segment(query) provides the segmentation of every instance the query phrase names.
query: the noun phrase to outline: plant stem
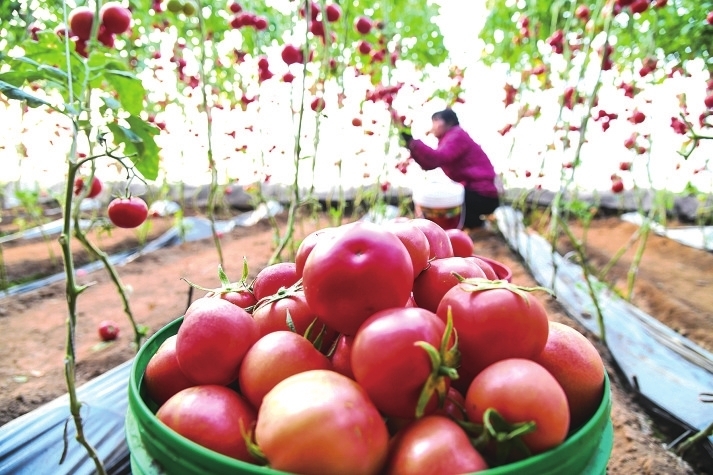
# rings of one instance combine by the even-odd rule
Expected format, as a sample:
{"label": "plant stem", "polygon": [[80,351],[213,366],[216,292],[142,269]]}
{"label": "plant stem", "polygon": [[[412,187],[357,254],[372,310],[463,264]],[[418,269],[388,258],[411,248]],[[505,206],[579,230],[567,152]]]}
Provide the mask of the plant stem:
{"label": "plant stem", "polygon": [[681,455],[695,444],[700,441],[704,439],[713,435],[713,421],[708,426],[685,440],[676,448],[675,453],[680,456]]}
{"label": "plant stem", "polygon": [[218,188],[218,173],[213,154],[212,137],[212,118],[211,107],[208,101],[206,89],[209,85],[205,71],[206,53],[206,36],[204,19],[202,14],[203,2],[198,2],[197,16],[199,25],[201,58],[198,64],[201,81],[200,87],[203,106],[206,117],[207,125],[207,153],[208,163],[211,173],[211,182],[208,195],[207,212],[211,227],[212,238],[218,254],[220,266],[224,266],[224,261],[221,242],[215,224],[215,204]]}
{"label": "plant stem", "polygon": [[[74,264],[70,241],[72,229],[71,209],[72,205],[73,191],[71,186],[67,186],[65,197],[65,205],[63,213],[63,230],[58,240],[61,247],[66,276],[66,296],[68,307],[66,343],[66,350],[64,362],[64,371],[68,392],[70,413],[76,427],[76,439],[86,450],[89,456],[94,462],[97,474],[102,475],[106,473],[102,463],[95,449],[85,438],[81,413],[82,404],[78,399],[76,388],[76,356],[75,345],[76,323],[76,311],[78,296],[87,288],[76,285]],[[76,166],[70,162],[68,174],[68,183],[73,183],[77,170]],[[75,124],[74,131],[74,138],[72,146],[72,154],[76,149],[77,128]]]}
{"label": "plant stem", "polygon": [[590,279],[591,275],[586,260],[586,249],[574,234],[568,224],[564,222],[562,222],[560,227],[565,233],[572,244],[577,255],[580,260],[580,266],[582,270],[587,289],[595,309],[597,321],[600,333],[600,339],[602,343],[606,345],[606,333],[603,315],[597,295],[596,291]]}
{"label": "plant stem", "polygon": [[651,230],[650,219],[647,217],[642,224],[640,228],[640,237],[636,252],[627,274],[627,288],[626,301],[632,301],[634,284],[637,276],[640,263],[642,259]]}
{"label": "plant stem", "polygon": [[[62,252],[66,276],[67,326],[64,366],[64,370],[68,393],[70,413],[75,425],[77,442],[84,447],[88,455],[95,465],[96,473],[102,475],[106,473],[102,462],[94,448],[85,437],[81,413],[81,403],[78,399],[76,388],[76,356],[75,345],[76,323],[76,312],[78,296],[87,288],[77,286],[70,239],[72,234],[72,227],[73,185],[79,166],[76,162],[79,129],[78,120],[82,112],[82,108],[80,103],[77,114],[68,115],[72,120],[72,138],[69,156],[67,183],[64,200],[63,213],[63,227],[61,235],[58,239]],[[73,81],[71,63],[70,41],[67,34],[64,41],[68,83],[68,104],[73,104],[75,100],[73,93]],[[94,21],[92,27],[89,45],[96,41],[99,26],[99,22]],[[89,64],[84,60],[85,72],[84,90],[89,98],[90,94],[87,84],[89,73]],[[95,5],[94,18],[99,18],[101,2],[97,1]],[[66,0],[63,3],[63,14],[66,25],[68,17]]]}
{"label": "plant stem", "polygon": [[0,244],[0,290],[4,290],[8,289],[9,285],[4,257],[3,248]]}
{"label": "plant stem", "polygon": [[[288,211],[288,215],[285,233],[279,241],[275,249],[268,262],[268,266],[278,262],[282,254],[293,238],[297,210],[300,204],[299,173],[301,150],[301,139],[304,116],[304,105],[306,86],[306,76],[307,70],[306,65],[309,59],[309,53],[305,50],[302,67],[302,84],[300,100],[300,109],[298,115],[298,121],[294,149],[294,154],[293,159],[295,170],[293,177],[292,192],[292,197]],[[310,18],[309,9],[311,5],[308,0],[305,2],[306,8],[306,12],[305,17],[306,21]],[[308,47],[308,33],[309,27],[305,34],[305,46]]]}
{"label": "plant stem", "polygon": [[100,260],[107,271],[122,301],[124,313],[127,315],[134,333],[134,344],[137,352],[141,345],[142,339],[146,333],[145,329],[137,324],[130,307],[128,295],[115,267],[109,260],[108,255],[96,246],[87,238],[86,234],[79,229],[78,222],[78,216],[75,215],[74,234],[88,252],[96,258]]}

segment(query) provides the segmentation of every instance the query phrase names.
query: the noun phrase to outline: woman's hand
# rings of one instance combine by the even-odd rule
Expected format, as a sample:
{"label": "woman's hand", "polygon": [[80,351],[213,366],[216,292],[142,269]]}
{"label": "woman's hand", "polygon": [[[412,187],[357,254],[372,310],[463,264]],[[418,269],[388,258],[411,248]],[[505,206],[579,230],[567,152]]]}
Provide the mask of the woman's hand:
{"label": "woman's hand", "polygon": [[411,142],[413,139],[412,135],[407,132],[403,131],[400,134],[403,142],[407,148],[409,147]]}

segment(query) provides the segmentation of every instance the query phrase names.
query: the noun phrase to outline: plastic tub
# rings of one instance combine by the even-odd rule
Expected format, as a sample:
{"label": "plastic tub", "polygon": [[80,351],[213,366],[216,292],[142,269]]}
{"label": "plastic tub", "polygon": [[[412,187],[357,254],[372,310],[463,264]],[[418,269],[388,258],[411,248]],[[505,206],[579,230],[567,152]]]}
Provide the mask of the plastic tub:
{"label": "plastic tub", "polygon": [[462,229],[465,218],[464,206],[465,188],[460,184],[455,182],[443,181],[430,181],[415,189],[412,194],[412,198],[416,217],[428,219],[438,224],[444,229]]}
{"label": "plastic tub", "polygon": [[[146,475],[172,474],[187,475],[191,474],[200,475],[208,473],[215,475],[230,474],[258,474],[273,475],[286,473],[242,462],[206,449],[176,433],[160,422],[154,415],[156,407],[145,395],[142,382],[143,373],[148,362],[164,340],[177,333],[182,321],[182,316],[161,329],[146,342],[136,355],[131,370],[129,384],[129,406],[125,426],[127,442],[131,456],[132,473]],[[602,401],[593,417],[583,426],[570,435],[564,443],[554,449],[518,462],[480,472],[484,475],[511,475],[516,474],[539,475],[579,474],[588,475],[600,475],[605,474],[613,443],[613,429],[610,416],[611,404],[609,380],[606,376]]]}

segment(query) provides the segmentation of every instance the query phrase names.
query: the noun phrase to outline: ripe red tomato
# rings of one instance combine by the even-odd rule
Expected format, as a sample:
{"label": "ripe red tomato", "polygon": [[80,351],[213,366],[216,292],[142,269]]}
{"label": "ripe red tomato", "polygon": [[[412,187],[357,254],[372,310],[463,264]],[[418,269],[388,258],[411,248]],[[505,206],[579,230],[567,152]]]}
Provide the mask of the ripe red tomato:
{"label": "ripe red tomato", "polygon": [[293,262],[281,262],[263,268],[257,275],[253,283],[253,293],[257,300],[273,295],[282,287],[287,288],[296,283],[299,279],[296,272],[296,264]]}
{"label": "ripe red tomato", "polygon": [[217,297],[225,300],[241,308],[246,309],[256,304],[257,300],[254,294],[247,288],[245,289],[237,290],[215,294],[216,293],[210,293],[205,296],[208,297]]}
{"label": "ripe red tomato", "polygon": [[390,475],[455,474],[479,472],[488,468],[488,464],[477,450],[473,446],[464,430],[455,422],[444,416],[431,415],[412,422],[398,432],[390,444],[389,455],[383,474]]}
{"label": "ripe red tomato", "polygon": [[416,218],[411,220],[411,223],[419,228],[425,235],[429,243],[429,248],[430,252],[429,257],[431,259],[438,258],[453,257],[454,255],[453,248],[450,240],[444,229],[434,222],[424,218]]}
{"label": "ripe red tomato", "polygon": [[547,313],[542,303],[533,295],[520,295],[506,285],[501,288],[473,291],[473,286],[462,283],[452,288],[443,296],[436,313],[445,322],[450,307],[452,313],[453,323],[458,335],[461,364],[456,387],[464,391],[474,376],[491,364],[506,358],[534,358],[542,351],[546,343],[549,330]]}
{"label": "ripe red tomato", "polygon": [[100,322],[98,330],[99,335],[102,341],[111,341],[115,340],[118,336],[120,331],[118,325],[113,321],[109,320],[105,320]]}
{"label": "ripe red tomato", "polygon": [[282,50],[281,56],[284,62],[288,65],[297,63],[301,63],[303,60],[303,56],[302,51],[298,47],[291,44],[286,44]]}
{"label": "ripe red tomato", "polygon": [[384,228],[391,232],[399,238],[406,248],[411,258],[414,274],[414,279],[427,268],[430,254],[430,248],[428,240],[420,228],[414,225],[409,221],[393,221],[384,224]]}
{"label": "ripe red tomato", "polygon": [[[438,354],[446,328],[445,323],[432,312],[421,308],[391,308],[377,312],[364,322],[356,334],[351,353],[351,366],[356,380],[364,389],[379,410],[387,416],[405,418],[419,417],[417,409],[423,410],[426,415],[437,410],[438,400],[436,392],[427,400],[426,408],[417,408],[422,391],[433,371],[432,361],[428,352],[416,342],[424,342],[433,346]],[[456,358],[444,358],[440,363],[441,368],[457,366]],[[446,389],[450,381],[446,376],[442,376]]]}
{"label": "ripe red tomato", "polygon": [[325,9],[326,17],[329,22],[334,22],[338,21],[341,16],[341,8],[336,4],[332,3],[327,5]]}
{"label": "ripe red tomato", "polygon": [[121,228],[135,228],[142,224],[148,216],[148,207],[145,201],[138,197],[133,196],[129,198],[116,198],[109,203],[107,210],[109,218],[114,225]]}
{"label": "ripe red tomato", "polygon": [[415,280],[413,284],[413,296],[416,303],[419,307],[424,308],[432,312],[436,312],[443,296],[453,287],[458,284],[459,280],[454,273],[466,278],[486,278],[485,273],[474,261],[459,257],[447,257],[449,258],[435,259],[430,262],[430,266],[422,272]]}
{"label": "ripe red tomato", "polygon": [[265,395],[277,384],[288,377],[308,370],[331,369],[331,364],[327,357],[318,351],[311,342],[299,334],[288,331],[278,331],[266,335],[259,339],[248,351],[242,361],[238,375],[238,382],[242,394],[254,407],[259,408]]}
{"label": "ripe red tomato", "polygon": [[333,371],[325,370],[311,370],[288,377],[273,388],[265,397],[259,410],[255,434],[256,442],[266,457],[271,468],[291,473],[314,474],[334,473],[345,474],[376,474],[383,467],[388,451],[388,432],[384,420],[363,389],[354,381]]}
{"label": "ripe red tomato", "polygon": [[446,230],[445,231],[449,238],[453,249],[454,256],[459,257],[468,257],[473,255],[474,249],[474,243],[468,232],[455,228]]}
{"label": "ripe red tomato", "polygon": [[358,45],[358,49],[360,53],[366,55],[370,53],[371,51],[371,46],[367,41],[361,40]]}
{"label": "ripe red tomato", "polygon": [[[275,331],[289,330],[290,329],[287,323],[287,315],[289,314],[294,326],[296,333],[303,335],[307,329],[318,317],[308,304],[303,291],[298,291],[290,295],[268,302],[261,304],[253,310],[252,317],[256,324],[260,337]],[[315,334],[321,329],[321,325],[318,321],[314,326]]]}
{"label": "ripe red tomato", "polygon": [[[92,179],[91,186],[86,198],[93,198],[97,196],[101,191],[103,187],[101,182],[95,175]],[[83,191],[86,178],[80,177],[76,177],[74,185],[74,192],[75,196],[79,196]]]}
{"label": "ripe red tomato", "polygon": [[315,112],[321,112],[325,109],[326,104],[325,100],[321,97],[315,97],[312,101],[310,105],[311,109]]}
{"label": "ripe red tomato", "polygon": [[176,356],[176,344],[177,336],[173,335],[164,341],[149,361],[146,367],[143,379],[148,395],[154,402],[160,406],[175,394],[182,390],[193,386],[193,383],[184,375],[179,366]]}
{"label": "ripe red tomato", "polygon": [[545,348],[534,360],[550,372],[561,385],[566,395],[570,412],[571,427],[578,427],[590,419],[601,403],[603,390],[605,369],[602,359],[594,345],[583,335],[573,328],[558,322],[550,321],[549,326],[549,334]]}
{"label": "ripe red tomato", "polygon": [[467,416],[465,412],[465,397],[454,387],[450,387],[443,405],[443,407],[437,409],[435,413],[436,415],[440,415],[448,417],[456,421],[467,421]]}
{"label": "ripe red tomato", "polygon": [[351,336],[369,316],[382,309],[404,306],[410,297],[413,280],[413,269],[409,253],[398,238],[377,224],[366,222],[357,222],[336,233],[330,238],[319,241],[307,258],[302,275],[305,295],[309,306],[329,328]]}
{"label": "ripe red tomato", "polygon": [[611,186],[611,190],[612,192],[617,194],[623,192],[624,188],[624,185],[622,180],[618,179],[617,180],[613,180]]}
{"label": "ripe red tomato", "polygon": [[130,29],[132,18],[130,10],[124,7],[119,2],[106,2],[101,8],[100,13],[101,23],[109,33],[116,34],[121,34]]}
{"label": "ripe red tomato", "polygon": [[484,369],[472,382],[466,394],[466,411],[470,421],[482,424],[484,412],[490,408],[494,409],[510,424],[534,421],[537,425],[534,431],[523,436],[522,440],[533,454],[541,453],[562,443],[566,437],[569,427],[569,411],[564,391],[554,377],[542,366],[528,359],[512,358],[497,362]]}
{"label": "ripe red tomato", "polygon": [[156,415],[159,420],[181,435],[204,447],[227,456],[248,462],[256,462],[249,453],[242,435],[242,429],[248,430],[254,427],[256,417],[254,409],[236,392],[224,386],[218,385],[202,385],[184,389],[173,396],[160,407]]}
{"label": "ripe red tomato", "polygon": [[364,35],[368,34],[370,32],[373,25],[371,19],[367,17],[362,16],[357,19],[355,23],[355,27],[358,32]]}
{"label": "ripe red tomato", "polygon": [[90,37],[94,15],[93,10],[86,6],[79,6],[71,11],[69,15],[68,21],[71,32],[81,40],[87,41]]}
{"label": "ripe red tomato", "polygon": [[333,370],[351,379],[355,379],[351,366],[351,349],[353,345],[354,338],[353,336],[339,335],[334,351],[330,359],[332,364]]}
{"label": "ripe red tomato", "polygon": [[477,264],[481,268],[485,274],[486,278],[493,280],[499,280],[499,277],[491,265],[484,260],[477,256],[470,256],[465,259],[471,260]]}
{"label": "ripe red tomato", "polygon": [[303,272],[305,263],[312,250],[319,240],[326,237],[339,228],[327,227],[313,232],[307,235],[301,242],[296,252],[295,257],[296,275],[301,279]]}
{"label": "ripe red tomato", "polygon": [[97,37],[98,41],[109,48],[113,48],[115,43],[115,35],[107,30],[102,24],[98,31]]}
{"label": "ripe red tomato", "polygon": [[189,379],[196,384],[228,384],[237,378],[238,370],[244,356],[250,348],[259,338],[257,324],[246,310],[221,299],[203,297],[194,301],[185,312],[184,320],[177,333],[176,354],[180,368]]}

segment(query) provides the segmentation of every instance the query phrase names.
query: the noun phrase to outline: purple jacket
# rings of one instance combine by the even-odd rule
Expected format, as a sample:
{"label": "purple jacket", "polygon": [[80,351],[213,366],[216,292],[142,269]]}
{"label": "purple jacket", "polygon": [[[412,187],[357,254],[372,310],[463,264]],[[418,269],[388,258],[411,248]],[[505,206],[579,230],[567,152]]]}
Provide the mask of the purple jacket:
{"label": "purple jacket", "polygon": [[450,179],[461,184],[467,189],[475,192],[484,196],[495,197],[499,195],[494,181],[496,174],[488,157],[479,145],[459,126],[452,126],[439,141],[437,148],[433,149],[420,140],[415,139],[411,141],[409,147],[413,158],[425,171],[440,167]]}

